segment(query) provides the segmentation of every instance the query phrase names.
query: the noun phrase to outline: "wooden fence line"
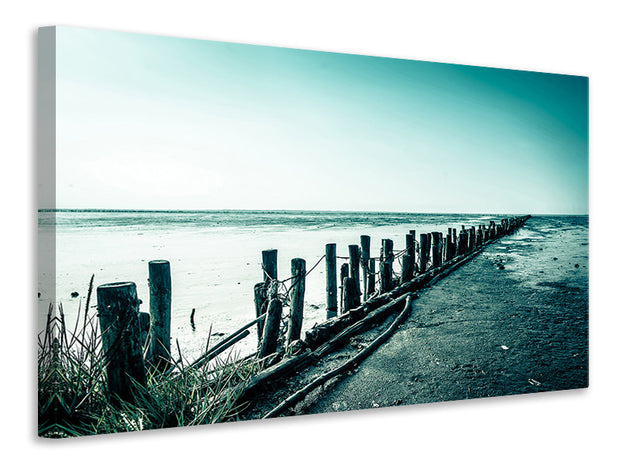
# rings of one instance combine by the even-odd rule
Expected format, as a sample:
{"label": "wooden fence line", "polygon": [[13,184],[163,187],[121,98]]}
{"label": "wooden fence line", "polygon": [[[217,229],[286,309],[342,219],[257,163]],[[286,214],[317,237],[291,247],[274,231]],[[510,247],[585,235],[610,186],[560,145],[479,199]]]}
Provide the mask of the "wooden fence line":
{"label": "wooden fence line", "polygon": [[[325,245],[326,273],[326,320],[301,336],[306,276],[316,265],[307,272],[305,259],[296,258],[291,261],[291,287],[283,298],[278,292],[277,249],[262,250],[263,281],[254,285],[254,299],[256,318],[196,360],[193,365],[204,363],[249,334],[247,329],[256,323],[258,338],[258,357],[264,358],[277,352],[283,338],[288,348],[298,339],[311,348],[323,343],[336,331],[341,331],[345,326],[361,319],[370,311],[408,292],[412,292],[439,279],[470,258],[485,245],[498,238],[516,231],[531,215],[507,218],[484,225],[457,228],[448,228],[447,235],[436,231],[420,234],[416,243],[416,230],[411,230],[405,236],[405,248],[395,255],[392,239],[382,238],[378,273],[375,273],[375,258],[370,256],[370,236],[360,236],[360,245],[350,243],[348,261],[340,266],[340,307],[338,303],[338,285],[336,243]],[[124,400],[132,401],[131,378],[142,384],[145,379],[145,359],[160,368],[170,365],[171,282],[169,261],[164,260],[149,261],[149,313],[139,312],[139,301],[134,283],[114,283],[101,285],[97,289],[99,316],[110,391]],[[286,335],[282,336],[281,325],[283,308],[286,298],[290,298]],[[393,264],[396,255],[402,262],[400,276],[394,275]],[[379,295],[376,294],[376,279],[379,275]]]}

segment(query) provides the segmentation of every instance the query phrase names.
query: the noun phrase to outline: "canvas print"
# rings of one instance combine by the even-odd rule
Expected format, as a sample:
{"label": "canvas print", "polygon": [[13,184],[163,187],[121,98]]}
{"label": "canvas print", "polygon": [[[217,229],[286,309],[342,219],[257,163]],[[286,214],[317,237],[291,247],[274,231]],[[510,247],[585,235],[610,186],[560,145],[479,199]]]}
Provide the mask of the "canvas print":
{"label": "canvas print", "polygon": [[38,58],[38,435],[59,438],[370,409],[588,387],[588,77],[65,27],[39,29]]}

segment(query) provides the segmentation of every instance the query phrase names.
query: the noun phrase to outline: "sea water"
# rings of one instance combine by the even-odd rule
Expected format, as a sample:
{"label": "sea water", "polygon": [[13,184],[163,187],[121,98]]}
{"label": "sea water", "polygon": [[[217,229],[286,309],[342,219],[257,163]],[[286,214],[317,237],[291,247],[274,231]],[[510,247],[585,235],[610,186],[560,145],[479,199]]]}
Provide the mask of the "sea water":
{"label": "sea water", "polygon": [[[307,276],[306,283],[303,331],[326,319],[325,264],[323,258],[326,243],[337,243],[338,267],[347,260],[349,244],[359,244],[361,235],[369,235],[371,239],[371,256],[379,257],[382,238],[393,239],[395,252],[405,247],[405,235],[412,229],[418,234],[439,231],[446,233],[449,227],[474,226],[499,220],[508,215],[292,211],[144,211],[59,210],[39,212],[39,240],[51,239],[55,246],[56,261],[55,282],[43,273],[39,273],[39,330],[43,326],[50,301],[62,304],[68,325],[75,320],[79,308],[84,309],[89,280],[94,274],[94,287],[108,283],[131,281],[136,283],[142,311],[149,311],[148,261],[162,258],[170,262],[172,278],[172,316],[171,333],[173,354],[178,357],[177,342],[184,357],[191,361],[204,352],[209,336],[211,345],[255,318],[253,286],[262,280],[261,250],[278,249],[278,279],[283,280],[291,275],[291,258],[305,258],[307,271],[319,263]],[[254,329],[251,334],[234,347],[239,355],[249,354],[256,349],[257,337]],[[195,309],[195,328],[190,323],[191,309]],[[96,291],[91,298],[91,312],[96,304]]]}

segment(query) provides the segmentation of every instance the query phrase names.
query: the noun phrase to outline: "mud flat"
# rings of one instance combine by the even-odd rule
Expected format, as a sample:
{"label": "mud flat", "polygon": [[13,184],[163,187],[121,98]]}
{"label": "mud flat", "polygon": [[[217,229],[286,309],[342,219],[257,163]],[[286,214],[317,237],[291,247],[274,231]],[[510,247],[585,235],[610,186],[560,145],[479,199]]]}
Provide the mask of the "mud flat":
{"label": "mud flat", "polygon": [[[483,253],[430,288],[420,292],[410,316],[394,335],[356,369],[331,381],[285,414],[320,413],[567,389],[588,387],[588,240],[587,217],[532,217],[518,233],[488,246]],[[259,418],[288,393],[341,363],[365,346],[391,322],[391,317],[383,325],[355,338],[343,349],[332,354],[316,366],[292,379],[273,385],[272,389],[255,399],[244,418]]]}

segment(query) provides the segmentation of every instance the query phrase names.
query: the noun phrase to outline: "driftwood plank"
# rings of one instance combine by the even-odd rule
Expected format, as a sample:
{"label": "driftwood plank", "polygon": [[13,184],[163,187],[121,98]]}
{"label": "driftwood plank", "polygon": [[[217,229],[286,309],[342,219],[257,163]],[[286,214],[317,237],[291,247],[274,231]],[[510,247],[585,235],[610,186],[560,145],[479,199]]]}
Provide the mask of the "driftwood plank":
{"label": "driftwood plank", "polygon": [[405,296],[407,298],[403,309],[396,319],[390,326],[390,327],[379,336],[369,345],[349,360],[340,366],[317,378],[303,388],[297,391],[263,417],[265,419],[276,416],[285,410],[295,405],[316,388],[324,384],[331,379],[353,368],[366,358],[388,339],[402,322],[409,316],[412,308],[413,294],[409,294]]}

